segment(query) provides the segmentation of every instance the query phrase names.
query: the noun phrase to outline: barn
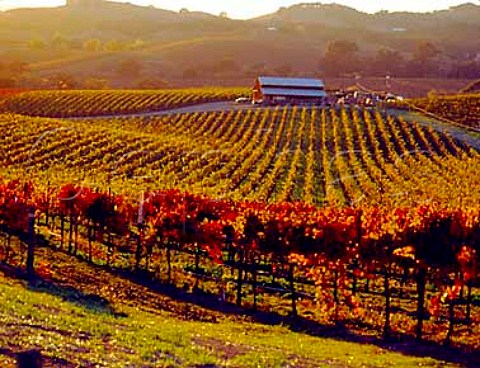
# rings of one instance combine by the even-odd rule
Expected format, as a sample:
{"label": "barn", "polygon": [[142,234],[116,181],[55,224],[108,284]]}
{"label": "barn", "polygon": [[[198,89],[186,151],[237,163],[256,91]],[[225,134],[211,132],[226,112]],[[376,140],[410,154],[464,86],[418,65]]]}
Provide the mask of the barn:
{"label": "barn", "polygon": [[327,97],[324,83],[321,79],[306,78],[276,77],[260,76],[255,80],[253,90],[253,103],[274,104],[308,104],[323,105]]}

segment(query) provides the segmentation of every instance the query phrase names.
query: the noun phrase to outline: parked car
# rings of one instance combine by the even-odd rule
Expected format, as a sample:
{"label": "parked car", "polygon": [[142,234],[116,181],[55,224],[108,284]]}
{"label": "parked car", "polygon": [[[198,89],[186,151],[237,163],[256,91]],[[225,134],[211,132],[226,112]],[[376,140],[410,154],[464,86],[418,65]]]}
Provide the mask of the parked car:
{"label": "parked car", "polygon": [[247,104],[251,102],[250,98],[246,97],[240,97],[234,100],[235,104]]}
{"label": "parked car", "polygon": [[385,101],[388,102],[403,101],[404,99],[404,97],[399,95],[396,95],[389,93],[386,96]]}

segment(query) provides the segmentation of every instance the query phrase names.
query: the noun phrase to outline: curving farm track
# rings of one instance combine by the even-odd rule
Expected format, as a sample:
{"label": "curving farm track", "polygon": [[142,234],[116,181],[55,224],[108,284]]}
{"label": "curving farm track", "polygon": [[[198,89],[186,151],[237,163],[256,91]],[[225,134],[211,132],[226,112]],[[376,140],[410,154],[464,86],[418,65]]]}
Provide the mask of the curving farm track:
{"label": "curving farm track", "polygon": [[[146,117],[163,116],[168,115],[223,111],[253,109],[262,109],[262,106],[255,106],[248,104],[236,104],[231,101],[225,101],[221,102],[214,102],[197,104],[184,107],[164,110],[141,113],[124,114],[104,115],[91,117],[83,117],[69,118],[69,120],[96,120],[114,118],[125,118]],[[473,132],[468,129],[452,125],[430,117],[425,116],[419,113],[402,110],[391,109],[389,113],[398,117],[402,116],[408,121],[415,121],[424,126],[430,127],[439,132],[447,133],[456,139],[467,144],[480,151],[480,133]]]}

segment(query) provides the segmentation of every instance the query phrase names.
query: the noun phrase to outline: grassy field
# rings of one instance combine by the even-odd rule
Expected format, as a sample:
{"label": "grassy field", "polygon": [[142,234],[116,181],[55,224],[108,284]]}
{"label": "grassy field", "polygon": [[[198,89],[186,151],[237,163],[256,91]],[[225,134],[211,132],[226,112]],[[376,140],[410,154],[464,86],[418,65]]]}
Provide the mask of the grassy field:
{"label": "grassy field", "polygon": [[47,367],[308,367],[332,367],[336,368],[359,367],[473,367],[476,362],[464,353],[431,345],[421,345],[407,341],[387,343],[372,337],[350,334],[339,328],[329,326],[307,329],[301,321],[286,318],[276,319],[238,309],[227,303],[214,307],[205,297],[180,290],[159,288],[155,291],[138,282],[79,262],[68,256],[56,254],[53,264],[51,251],[43,247],[38,253],[37,262],[43,270],[44,278],[29,282],[19,280],[14,269],[3,265],[0,274],[0,365],[5,368],[14,366],[16,352],[33,348],[42,349]]}

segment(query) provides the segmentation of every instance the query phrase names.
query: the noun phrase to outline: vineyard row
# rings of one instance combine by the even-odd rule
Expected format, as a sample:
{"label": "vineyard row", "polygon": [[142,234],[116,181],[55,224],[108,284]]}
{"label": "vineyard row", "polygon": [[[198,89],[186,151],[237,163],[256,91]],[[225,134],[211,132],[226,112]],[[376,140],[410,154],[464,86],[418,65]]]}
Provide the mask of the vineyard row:
{"label": "vineyard row", "polygon": [[231,111],[175,115],[159,118],[127,119],[110,119],[102,121],[73,123],[11,116],[0,122],[4,154],[0,161],[5,170],[30,178],[41,186],[55,179],[57,184],[85,181],[104,190],[111,186],[118,193],[135,192],[140,188],[179,188],[212,197],[239,200],[248,199],[273,203],[281,201],[303,201],[318,207],[378,205],[394,207],[434,202],[459,207],[478,204],[480,197],[480,154],[447,135],[376,111],[357,109],[311,109],[294,107],[259,110]]}
{"label": "vineyard row", "polygon": [[[255,202],[235,202],[214,200],[174,190],[145,194],[137,204],[130,203],[121,197],[69,185],[54,193],[36,193],[30,183],[10,182],[3,185],[0,192],[0,219],[8,250],[12,234],[28,241],[27,268],[33,273],[34,239],[31,235],[37,218],[37,231],[50,233],[59,238],[60,246],[72,253],[82,252],[87,260],[110,264],[120,261],[120,253],[132,254],[125,267],[139,271],[142,263],[147,271],[167,264],[169,282],[171,278],[171,250],[194,254],[194,271],[197,286],[200,272],[200,256],[207,255],[214,267],[232,275],[236,269],[237,302],[241,304],[243,285],[253,284],[254,298],[266,284],[261,282],[260,267],[271,271],[262,278],[275,275],[289,284],[294,312],[297,300],[306,294],[297,290],[299,278],[314,286],[316,304],[331,312],[335,321],[348,315],[362,314],[361,293],[357,288],[359,281],[383,277],[384,283],[380,291],[385,303],[384,333],[389,335],[391,327],[391,298],[395,295],[392,286],[398,273],[404,274],[403,286],[406,294],[413,295],[417,302],[414,315],[417,320],[415,334],[421,339],[427,312],[436,319],[430,319],[429,324],[443,323],[439,316],[446,313],[448,324],[447,341],[451,340],[455,325],[460,322],[458,314],[463,314],[464,323],[470,323],[472,316],[472,288],[478,287],[479,277],[478,270],[480,238],[480,212],[478,208],[460,209],[455,210],[426,205],[415,208],[384,209],[375,207],[318,210],[305,204],[282,203],[271,205]],[[427,292],[427,284],[434,286],[434,292]],[[465,309],[455,310],[457,304],[465,305]],[[165,260],[162,250],[167,251]]]}

